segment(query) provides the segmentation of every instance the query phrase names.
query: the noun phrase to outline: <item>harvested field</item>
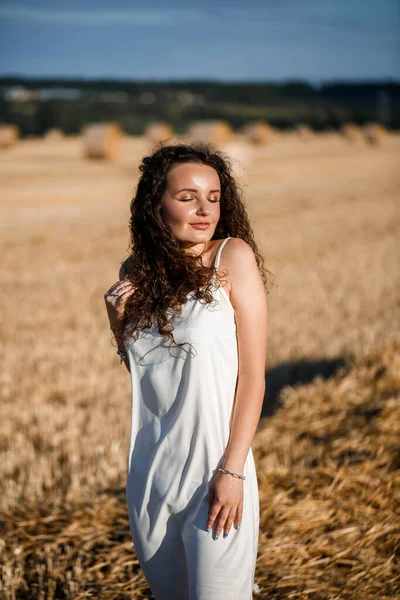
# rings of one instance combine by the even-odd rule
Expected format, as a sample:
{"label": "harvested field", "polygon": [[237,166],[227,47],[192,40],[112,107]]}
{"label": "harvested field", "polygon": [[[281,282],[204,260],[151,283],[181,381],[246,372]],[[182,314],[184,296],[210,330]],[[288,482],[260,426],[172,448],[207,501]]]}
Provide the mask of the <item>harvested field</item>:
{"label": "harvested field", "polygon": [[[260,487],[261,519],[256,579],[260,586],[259,599],[394,599],[400,595],[398,505],[399,488],[400,332],[400,179],[398,168],[400,135],[388,134],[383,145],[351,144],[340,134],[316,135],[305,145],[295,133],[280,136],[271,146],[251,148],[252,161],[243,168],[242,184],[255,231],[275,285],[270,285],[267,390],[263,414],[253,445]],[[2,300],[1,342],[0,507],[2,566],[0,596],[9,599],[151,598],[130,542],[124,491],[130,415],[130,375],[119,362],[112,344],[102,295],[116,281],[120,262],[127,257],[129,202],[136,184],[138,161],[150,146],[144,138],[124,137],[118,158],[113,162],[86,161],[82,156],[82,138],[66,137],[60,141],[24,140],[2,152],[0,168],[0,236]]]}

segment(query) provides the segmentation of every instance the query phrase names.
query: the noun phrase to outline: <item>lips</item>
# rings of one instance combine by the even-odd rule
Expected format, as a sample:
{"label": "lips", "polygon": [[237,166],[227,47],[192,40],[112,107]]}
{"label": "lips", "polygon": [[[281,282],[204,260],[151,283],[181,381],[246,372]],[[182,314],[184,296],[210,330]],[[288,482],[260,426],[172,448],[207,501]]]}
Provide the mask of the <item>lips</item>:
{"label": "lips", "polygon": [[210,223],[192,223],[191,226],[197,229],[207,229],[209,227]]}

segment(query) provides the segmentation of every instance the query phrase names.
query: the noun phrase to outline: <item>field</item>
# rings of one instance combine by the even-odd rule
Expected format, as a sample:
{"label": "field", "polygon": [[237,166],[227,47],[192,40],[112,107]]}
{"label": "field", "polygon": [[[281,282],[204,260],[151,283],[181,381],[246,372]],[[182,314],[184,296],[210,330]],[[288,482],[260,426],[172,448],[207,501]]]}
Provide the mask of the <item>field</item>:
{"label": "field", "polygon": [[[235,163],[259,245],[274,279],[268,296],[269,328],[266,399],[254,446],[260,488],[261,520],[256,579],[260,587],[259,599],[394,599],[400,594],[398,513],[400,429],[400,135],[392,133],[380,146],[349,142],[336,133],[326,133],[305,142],[288,133],[266,147],[246,147],[240,139],[225,149],[236,153],[242,163]],[[138,178],[137,163],[149,148],[144,138],[125,137],[120,157],[115,163],[84,160],[79,136],[56,140],[28,139],[1,153],[0,171],[1,339],[0,504],[1,597],[8,599],[142,599],[151,597],[130,541],[124,490],[130,419],[130,380],[113,347],[102,295],[117,279],[120,262],[127,257],[129,205]]]}

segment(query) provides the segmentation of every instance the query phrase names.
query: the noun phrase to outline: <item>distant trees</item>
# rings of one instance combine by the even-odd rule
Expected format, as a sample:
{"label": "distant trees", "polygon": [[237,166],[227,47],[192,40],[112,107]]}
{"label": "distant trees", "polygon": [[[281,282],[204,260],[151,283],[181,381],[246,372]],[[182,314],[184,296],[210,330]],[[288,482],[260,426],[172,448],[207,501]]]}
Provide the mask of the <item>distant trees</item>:
{"label": "distant trees", "polygon": [[[294,81],[280,84],[274,83],[222,83],[210,81],[160,82],[53,80],[26,80],[15,78],[2,78],[0,82],[0,122],[17,124],[22,135],[41,135],[51,128],[58,128],[69,134],[78,134],[87,122],[111,121],[119,123],[126,133],[141,134],[150,123],[156,121],[167,121],[177,133],[184,131],[192,121],[226,119],[236,130],[249,121],[264,120],[278,128],[293,127],[300,123],[307,123],[314,129],[339,128],[344,122],[352,122],[360,125],[372,121],[382,122],[390,128],[400,128],[400,84],[391,82],[365,83],[332,83],[315,87],[306,82]],[[22,101],[14,100],[9,92],[13,87],[22,86],[33,92],[33,99]]]}

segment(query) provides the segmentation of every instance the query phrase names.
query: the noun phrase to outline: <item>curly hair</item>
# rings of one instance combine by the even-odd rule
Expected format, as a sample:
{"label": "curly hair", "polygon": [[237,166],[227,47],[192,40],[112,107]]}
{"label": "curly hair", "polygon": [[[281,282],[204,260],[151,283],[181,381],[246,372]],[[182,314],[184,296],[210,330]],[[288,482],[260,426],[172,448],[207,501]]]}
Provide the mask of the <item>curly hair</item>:
{"label": "curly hair", "polygon": [[153,327],[156,319],[159,333],[168,336],[177,347],[172,332],[174,328],[168,317],[171,310],[180,314],[189,294],[194,292],[196,297],[209,304],[215,300],[212,294],[214,267],[202,265],[201,256],[196,256],[183,252],[179,243],[161,217],[161,200],[167,186],[167,176],[171,168],[180,163],[201,163],[215,169],[219,176],[221,188],[220,217],[212,239],[221,239],[229,236],[244,239],[253,250],[264,285],[267,289],[267,278],[263,258],[258,249],[242,197],[242,192],[232,173],[232,166],[229,158],[209,144],[195,142],[186,144],[170,145],[159,144],[151,154],[143,158],[139,168],[142,173],[130,205],[131,214],[129,223],[130,237],[129,258],[123,263],[127,272],[126,278],[130,280],[136,289],[126,302],[124,318],[120,323],[122,336],[137,339],[140,331]]}

